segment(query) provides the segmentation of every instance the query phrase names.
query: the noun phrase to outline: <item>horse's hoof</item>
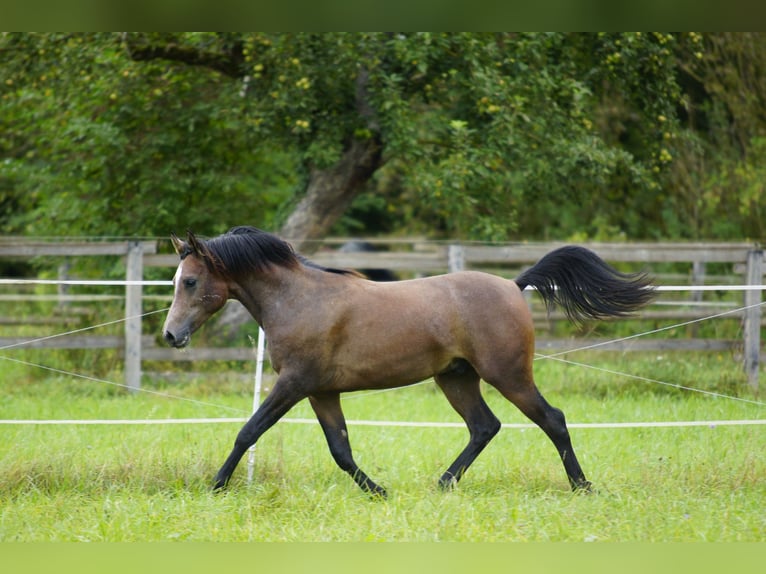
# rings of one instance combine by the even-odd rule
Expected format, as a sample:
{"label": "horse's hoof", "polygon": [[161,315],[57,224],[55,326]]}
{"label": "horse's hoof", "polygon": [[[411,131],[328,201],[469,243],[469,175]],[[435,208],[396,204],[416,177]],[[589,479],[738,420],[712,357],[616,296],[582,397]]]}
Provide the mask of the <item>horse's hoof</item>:
{"label": "horse's hoof", "polygon": [[578,493],[591,494],[595,492],[590,481],[584,480],[579,482],[572,484],[572,492]]}
{"label": "horse's hoof", "polygon": [[438,487],[443,491],[448,491],[452,490],[456,488],[458,483],[458,478],[450,473],[446,473],[438,480]]}
{"label": "horse's hoof", "polygon": [[380,486],[376,485],[372,488],[369,488],[368,491],[369,496],[373,499],[386,500],[388,499],[388,495],[386,489]]}

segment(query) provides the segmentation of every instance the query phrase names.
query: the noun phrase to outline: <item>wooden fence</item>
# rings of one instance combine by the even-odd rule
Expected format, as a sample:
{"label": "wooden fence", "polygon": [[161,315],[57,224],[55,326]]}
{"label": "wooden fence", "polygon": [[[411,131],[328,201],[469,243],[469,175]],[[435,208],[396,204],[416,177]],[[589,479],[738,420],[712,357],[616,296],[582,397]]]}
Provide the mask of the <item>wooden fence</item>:
{"label": "wooden fence", "polygon": [[[141,317],[144,301],[142,284],[145,267],[168,267],[168,279],[179,262],[176,254],[159,254],[156,241],[66,242],[33,242],[12,238],[0,238],[0,258],[23,258],[50,256],[63,258],[114,255],[123,256],[125,264],[125,319],[124,337],[72,336],[33,342],[31,337],[0,337],[0,349],[13,345],[29,348],[121,348],[124,352],[126,384],[132,388],[140,387],[142,361],[250,360],[253,356],[252,348],[193,348],[184,353],[156,345],[157,336],[143,334]],[[312,257],[312,261],[328,266],[360,269],[383,268],[401,273],[423,275],[470,269],[481,269],[512,276],[563,243],[526,243],[502,245],[452,244],[413,240],[369,240],[379,251],[347,252],[336,248],[343,240],[328,240]],[[651,272],[653,263],[688,263],[691,274],[673,278],[695,286],[703,286],[709,280],[721,279],[707,274],[708,263],[724,263],[729,269],[726,280],[755,287],[762,284],[764,271],[763,251],[752,243],[585,243],[589,247],[610,263],[640,263]],[[730,315],[743,321],[744,341],[692,339],[678,340],[637,340],[606,345],[601,349],[622,350],[721,350],[743,345],[744,366],[751,386],[757,389],[761,346],[761,290],[744,290],[743,305],[747,309]],[[641,313],[642,318],[686,321],[710,315],[710,310],[702,306],[701,291],[695,291],[683,301],[686,308],[660,309],[653,307]],[[548,351],[570,348],[578,343],[571,340],[562,341],[540,336],[537,349]],[[0,294],[1,301],[19,296]],[[538,304],[537,318],[546,318]],[[59,293],[60,300],[66,300],[66,294]],[[550,317],[555,320],[560,316],[555,313]]]}

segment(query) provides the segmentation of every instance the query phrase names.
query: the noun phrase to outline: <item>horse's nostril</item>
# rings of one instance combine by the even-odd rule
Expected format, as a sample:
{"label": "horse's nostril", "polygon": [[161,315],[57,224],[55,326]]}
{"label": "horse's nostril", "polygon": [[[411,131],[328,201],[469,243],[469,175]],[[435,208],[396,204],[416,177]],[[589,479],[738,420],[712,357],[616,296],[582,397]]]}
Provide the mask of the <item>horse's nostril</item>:
{"label": "horse's nostril", "polygon": [[163,333],[163,336],[168,345],[175,348],[182,348],[186,346],[189,342],[190,338],[188,331],[183,331],[178,335],[170,331],[165,330]]}

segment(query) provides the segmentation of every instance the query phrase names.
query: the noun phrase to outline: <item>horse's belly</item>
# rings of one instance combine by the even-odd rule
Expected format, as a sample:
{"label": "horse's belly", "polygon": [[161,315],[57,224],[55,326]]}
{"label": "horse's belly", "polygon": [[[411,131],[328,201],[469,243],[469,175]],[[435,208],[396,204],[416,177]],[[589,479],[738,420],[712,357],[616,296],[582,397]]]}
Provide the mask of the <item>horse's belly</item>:
{"label": "horse's belly", "polygon": [[398,338],[382,342],[378,346],[352,345],[346,350],[339,350],[336,365],[336,375],[344,386],[360,388],[377,388],[403,386],[419,382],[447,369],[456,356],[449,348],[436,343],[433,339],[414,340],[414,337],[406,340]]}

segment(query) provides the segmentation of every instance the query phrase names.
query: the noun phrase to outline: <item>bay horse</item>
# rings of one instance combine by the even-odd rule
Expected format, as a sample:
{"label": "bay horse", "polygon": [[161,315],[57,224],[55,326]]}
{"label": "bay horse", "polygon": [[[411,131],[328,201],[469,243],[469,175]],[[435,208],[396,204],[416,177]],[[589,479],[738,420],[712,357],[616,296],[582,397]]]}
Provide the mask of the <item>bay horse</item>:
{"label": "bay horse", "polygon": [[274,235],[252,227],[240,226],[210,240],[199,239],[190,230],[185,241],[173,234],[170,238],[181,260],[174,277],[174,297],[162,331],[166,342],[177,349],[188,345],[192,334],[231,298],[240,301],[266,333],[271,363],[278,377],[270,393],[238,433],[232,451],[215,477],[214,490],[226,486],[243,454],[301,399],[309,399],[336,463],[367,493],[385,497],[387,491],[367,476],[354,462],[339,394],[351,391],[400,387],[433,378],[469,429],[470,441],[438,481],[443,489],[455,484],[502,426],[481,396],[480,379],[493,386],[545,432],[557,449],[572,489],[591,489],[574,452],[563,412],[551,406],[538,391],[533,378],[534,333],[531,313],[521,291],[528,287],[535,287],[549,308],[558,303],[572,321],[626,316],[651,300],[654,293],[646,274],[620,274],[587,248],[569,245],[552,251],[512,281],[475,270],[389,283],[375,283],[350,270],[333,269],[314,264],[294,251],[290,244]]}

